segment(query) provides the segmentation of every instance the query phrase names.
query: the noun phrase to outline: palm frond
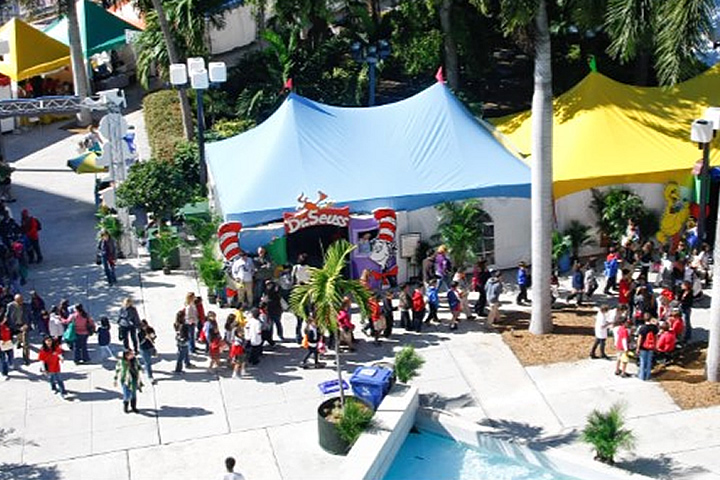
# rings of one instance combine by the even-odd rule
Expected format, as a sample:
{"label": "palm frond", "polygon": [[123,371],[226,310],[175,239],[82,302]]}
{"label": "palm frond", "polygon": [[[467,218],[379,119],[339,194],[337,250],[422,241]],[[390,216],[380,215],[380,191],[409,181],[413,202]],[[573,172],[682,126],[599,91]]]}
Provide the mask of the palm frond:
{"label": "palm frond", "polygon": [[654,26],[656,30],[655,55],[655,64],[660,83],[664,85],[672,85],[680,81],[685,77],[698,49],[712,33],[712,19],[715,8],[715,0],[672,0],[658,3],[657,16]]}
{"label": "palm frond", "polygon": [[290,297],[290,305],[292,310],[299,318],[307,319],[308,313],[312,311],[315,319],[320,327],[331,332],[337,331],[337,315],[345,296],[351,296],[365,315],[369,313],[368,301],[370,293],[356,280],[349,280],[343,277],[343,272],[348,256],[355,247],[346,240],[339,240],[330,245],[325,254],[323,268],[309,268],[309,280],[307,284],[295,286]]}
{"label": "palm frond", "polygon": [[607,51],[611,57],[618,59],[622,62],[627,62],[635,57],[641,48],[649,46],[649,39],[652,27],[653,7],[653,0],[609,0],[605,20],[605,28],[612,41]]}

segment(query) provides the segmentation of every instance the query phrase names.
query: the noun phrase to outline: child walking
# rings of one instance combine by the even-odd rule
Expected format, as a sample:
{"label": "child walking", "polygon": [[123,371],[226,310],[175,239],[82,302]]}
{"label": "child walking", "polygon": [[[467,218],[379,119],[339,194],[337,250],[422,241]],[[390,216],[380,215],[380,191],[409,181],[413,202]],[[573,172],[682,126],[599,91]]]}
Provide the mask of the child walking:
{"label": "child walking", "polygon": [[61,374],[61,364],[63,359],[61,346],[50,337],[46,336],[43,341],[43,345],[38,354],[38,360],[42,362],[42,371],[47,375],[52,391],[57,394],[58,392],[64,399],[67,393]]}
{"label": "child walking", "polygon": [[400,327],[401,327],[407,330],[411,329],[412,320],[411,319],[412,302],[412,298],[410,286],[408,283],[403,283],[401,287],[401,291],[399,295],[400,321]]}
{"label": "child walking", "polygon": [[521,305],[528,302],[527,292],[529,284],[529,278],[528,274],[527,265],[523,262],[518,263],[517,282],[519,288],[519,292],[516,298],[516,304]]}
{"label": "child walking", "polygon": [[[232,336],[232,342],[230,350],[230,357],[233,367],[233,378],[240,378],[244,377],[246,373],[245,366],[245,357],[246,359],[244,332],[244,326],[239,325],[235,325]],[[234,318],[235,316],[231,314],[233,318],[233,323],[235,323]],[[228,323],[230,322],[230,318],[228,318]]]}
{"label": "child walking", "polygon": [[100,318],[100,326],[97,331],[98,339],[98,347],[99,345],[98,353],[101,355],[106,354],[106,359],[112,359],[114,356],[112,350],[110,346],[111,340],[111,328],[109,320],[105,315]]}
{"label": "child walking", "polygon": [[369,304],[371,315],[371,321],[373,326],[372,335],[374,339],[374,343],[377,347],[380,343],[379,338],[386,326],[381,306],[380,306],[378,294],[373,294],[370,299]]}
{"label": "child walking", "polygon": [[421,285],[418,285],[414,291],[412,298],[412,325],[410,329],[421,333],[422,323],[426,312],[425,301]]}
{"label": "child walking", "polygon": [[428,282],[427,293],[427,303],[429,311],[427,318],[425,319],[425,323],[430,323],[430,321],[440,322],[437,314],[439,307],[439,295],[437,286],[437,282],[434,278]]}
{"label": "child walking", "polygon": [[616,363],[615,374],[624,378],[630,377],[626,372],[626,371],[629,360],[628,354],[629,348],[629,329],[633,323],[626,318],[620,317],[616,321],[613,333],[615,341],[615,347],[618,352],[618,355]]}

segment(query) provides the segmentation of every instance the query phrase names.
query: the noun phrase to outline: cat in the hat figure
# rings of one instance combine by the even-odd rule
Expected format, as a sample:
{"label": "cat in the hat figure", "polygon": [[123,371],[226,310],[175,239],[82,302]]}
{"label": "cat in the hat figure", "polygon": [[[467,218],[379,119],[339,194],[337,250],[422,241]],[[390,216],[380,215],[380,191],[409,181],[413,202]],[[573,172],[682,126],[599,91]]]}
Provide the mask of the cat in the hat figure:
{"label": "cat in the hat figure", "polygon": [[394,283],[398,270],[396,254],[397,250],[396,237],[396,212],[392,209],[384,208],[375,210],[373,214],[378,223],[378,233],[376,237],[372,242],[371,252],[369,258],[379,266],[380,271],[372,273],[375,278],[384,282]]}

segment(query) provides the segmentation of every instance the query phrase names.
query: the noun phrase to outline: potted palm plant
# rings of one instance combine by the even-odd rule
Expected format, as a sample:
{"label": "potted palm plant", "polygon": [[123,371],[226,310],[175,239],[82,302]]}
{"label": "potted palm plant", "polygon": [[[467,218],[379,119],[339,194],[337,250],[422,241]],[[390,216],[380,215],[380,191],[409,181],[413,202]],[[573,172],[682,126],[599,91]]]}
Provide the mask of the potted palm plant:
{"label": "potted palm plant", "polygon": [[[293,290],[290,299],[291,310],[299,318],[306,320],[311,311],[319,329],[330,332],[335,338],[335,345],[339,345],[337,317],[345,296],[352,297],[364,316],[369,316],[369,304],[370,292],[358,281],[345,278],[343,272],[349,255],[355,247],[346,240],[338,240],[327,248],[322,268],[309,267],[309,283],[296,286]],[[344,395],[340,349],[335,348],[336,370],[340,396],[323,401],[318,408],[318,429],[320,446],[328,452],[336,454],[346,454],[359,433],[357,426],[368,427],[373,409],[360,399]]]}
{"label": "potted palm plant", "polygon": [[180,245],[180,239],[178,235],[167,227],[161,227],[155,234],[150,246],[151,254],[157,257],[160,261],[164,274],[170,274],[173,256],[177,255],[177,251]]}
{"label": "potted palm plant", "polygon": [[215,245],[212,241],[203,245],[200,258],[196,260],[195,265],[198,275],[203,283],[208,289],[208,302],[211,304],[216,304],[218,293],[226,284],[226,277],[223,262],[215,257]]}
{"label": "potted palm plant", "polygon": [[596,451],[595,460],[612,465],[614,462],[614,457],[618,450],[622,448],[629,449],[633,447],[635,438],[632,432],[628,429],[624,428],[625,426],[621,405],[615,404],[606,412],[602,412],[598,410],[593,410],[588,417],[587,423],[582,433],[582,440],[587,443],[592,444]]}
{"label": "potted palm plant", "polygon": [[552,259],[553,263],[557,268],[560,273],[569,271],[571,266],[570,257],[570,252],[572,247],[571,238],[569,235],[565,235],[555,230],[552,235]]}

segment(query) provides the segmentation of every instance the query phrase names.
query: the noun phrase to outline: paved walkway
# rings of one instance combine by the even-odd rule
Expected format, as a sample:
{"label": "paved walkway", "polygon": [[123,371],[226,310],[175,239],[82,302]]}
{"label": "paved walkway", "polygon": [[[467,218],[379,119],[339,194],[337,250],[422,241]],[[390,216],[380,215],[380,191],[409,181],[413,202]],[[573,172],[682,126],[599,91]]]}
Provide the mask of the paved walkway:
{"label": "paved walkway", "polygon": [[[139,399],[140,414],[123,414],[118,390],[112,386],[112,361],[77,367],[66,361],[67,386],[73,393],[68,401],[52,395],[36,364],[13,372],[9,381],[0,383],[0,479],[121,479],[125,480],[221,478],[223,457],[233,454],[248,479],[336,479],[343,459],[326,454],[317,445],[315,412],[321,396],[315,385],[334,376],[332,370],[303,370],[296,368],[303,353],[294,343],[283,343],[267,352],[258,368],[251,369],[251,379],[231,379],[226,369],[217,374],[206,372],[204,355],[192,359],[198,367],[181,377],[173,376],[174,344],[171,322],[186,292],[200,289],[191,272],[175,272],[171,275],[148,271],[146,258],[124,261],[119,268],[119,287],[105,287],[100,269],[94,265],[93,175],[81,176],[65,171],[64,162],[75,154],[76,138],[52,126],[41,129],[7,139],[9,157],[19,169],[14,178],[19,207],[26,207],[43,220],[43,243],[47,261],[32,270],[28,289],[35,288],[52,304],[63,296],[84,303],[95,317],[105,314],[115,317],[122,298],[131,294],[139,304],[140,313],[158,329],[160,357],[155,367],[159,384],[146,387]],[[399,331],[380,347],[362,343],[357,353],[345,355],[345,370],[392,354],[393,348],[413,343],[428,361],[415,383],[420,387],[425,405],[444,409],[496,428],[499,436],[521,437],[536,448],[559,447],[590,457],[589,448],[577,441],[577,432],[589,410],[621,400],[627,401],[630,424],[638,436],[637,456],[623,456],[624,466],[657,478],[720,479],[720,408],[681,411],[656,383],[616,378],[608,362],[590,360],[542,367],[522,367],[498,334],[486,332],[480,323],[463,324],[456,334],[432,327],[420,334]],[[693,323],[702,328],[707,322],[708,310],[696,310]],[[288,314],[283,319],[288,331],[293,331],[294,319]]]}

